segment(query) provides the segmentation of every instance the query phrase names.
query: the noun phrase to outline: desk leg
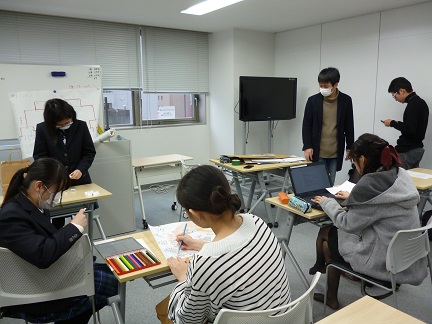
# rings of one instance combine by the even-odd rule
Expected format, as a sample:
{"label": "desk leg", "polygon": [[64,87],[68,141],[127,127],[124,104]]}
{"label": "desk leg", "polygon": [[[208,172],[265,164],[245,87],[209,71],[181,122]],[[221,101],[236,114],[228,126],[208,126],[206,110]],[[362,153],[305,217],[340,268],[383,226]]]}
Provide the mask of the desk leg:
{"label": "desk leg", "polygon": [[286,253],[293,265],[295,269],[299,275],[301,280],[307,289],[311,286],[310,285],[302,270],[301,269],[294,256],[286,244],[285,241],[282,241],[281,244],[283,249],[285,249]]}
{"label": "desk leg", "polygon": [[239,177],[238,173],[234,172],[233,173],[233,178],[237,194],[239,197],[241,201],[241,209],[244,210],[245,208],[244,200],[241,187],[240,182],[238,178]]}
{"label": "desk leg", "polygon": [[[250,210],[249,212],[253,212],[252,211],[258,204],[260,202],[267,196],[268,192],[267,188],[266,187],[263,175],[263,172],[257,172],[258,181],[262,192],[261,196],[259,197],[257,201],[254,205]],[[267,215],[269,222],[268,224],[270,228],[273,227],[273,218],[270,204],[264,203]]]}
{"label": "desk leg", "polygon": [[[284,255],[287,255],[293,265],[301,280],[307,289],[308,289],[310,285],[302,270],[288,246],[289,244],[292,231],[295,221],[297,216],[293,214],[288,212],[287,218],[288,220],[288,225],[286,237],[281,240],[280,245],[281,243],[282,252],[285,252]],[[280,214],[281,208],[278,208],[277,212],[279,212]]]}
{"label": "desk leg", "polygon": [[[289,173],[288,168],[285,168],[285,174],[283,184],[281,191],[284,192],[285,192],[292,187],[291,182],[289,177]],[[280,216],[281,210],[282,209],[278,208],[276,214],[274,225],[274,227],[278,228],[278,221]],[[288,184],[289,182],[289,186]]]}
{"label": "desk leg", "polygon": [[119,282],[118,289],[119,294],[120,298],[120,314],[121,318],[125,324],[125,317],[126,299],[126,282],[122,283]]}
{"label": "desk leg", "polygon": [[88,203],[90,204],[86,204],[86,211],[88,211],[88,218],[87,222],[89,239],[92,245],[92,249],[93,247],[93,219],[94,203]]}
{"label": "desk leg", "polygon": [[148,225],[146,220],[144,206],[142,194],[140,182],[139,180],[137,167],[135,167],[134,170],[136,179],[136,183],[138,187],[138,196],[139,198],[142,215],[143,229],[148,229]]}
{"label": "desk leg", "polygon": [[[249,194],[247,202],[246,208],[249,212],[251,210],[251,206],[253,197],[255,191],[256,181],[253,179],[251,183],[250,190],[249,189]],[[255,209],[255,206],[254,207]]]}

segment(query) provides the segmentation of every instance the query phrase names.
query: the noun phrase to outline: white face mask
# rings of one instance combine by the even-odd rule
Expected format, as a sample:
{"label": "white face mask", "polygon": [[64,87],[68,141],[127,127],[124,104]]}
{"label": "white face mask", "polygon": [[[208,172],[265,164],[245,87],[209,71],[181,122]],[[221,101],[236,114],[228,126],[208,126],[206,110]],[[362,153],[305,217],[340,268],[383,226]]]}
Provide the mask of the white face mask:
{"label": "white face mask", "polygon": [[327,97],[331,95],[332,94],[333,88],[320,88],[320,93],[325,97]]}
{"label": "white face mask", "polygon": [[50,193],[50,197],[47,200],[43,201],[41,196],[40,192],[38,192],[39,196],[39,208],[42,209],[50,209],[54,207],[56,203],[55,202],[55,194],[50,192],[46,187],[45,184],[44,186],[48,191]]}
{"label": "white face mask", "polygon": [[69,129],[70,127],[73,123],[73,122],[70,123],[63,126],[56,126],[56,128],[64,131],[65,130]]}

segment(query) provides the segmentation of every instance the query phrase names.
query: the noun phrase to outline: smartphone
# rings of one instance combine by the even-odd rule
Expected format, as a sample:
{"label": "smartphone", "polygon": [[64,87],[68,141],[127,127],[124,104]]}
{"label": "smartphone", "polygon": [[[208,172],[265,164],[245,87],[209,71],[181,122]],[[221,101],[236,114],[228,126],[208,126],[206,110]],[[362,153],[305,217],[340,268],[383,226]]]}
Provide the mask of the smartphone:
{"label": "smartphone", "polygon": [[253,165],[248,165],[244,166],[245,169],[249,169],[253,167]]}

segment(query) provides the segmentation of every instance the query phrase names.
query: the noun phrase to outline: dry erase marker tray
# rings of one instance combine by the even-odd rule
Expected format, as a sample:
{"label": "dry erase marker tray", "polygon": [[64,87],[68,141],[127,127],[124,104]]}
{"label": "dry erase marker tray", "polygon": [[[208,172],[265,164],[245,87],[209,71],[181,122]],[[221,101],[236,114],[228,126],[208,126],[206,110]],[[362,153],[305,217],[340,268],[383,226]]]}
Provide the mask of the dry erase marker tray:
{"label": "dry erase marker tray", "polygon": [[154,254],[148,250],[144,248],[145,249],[136,250],[111,256],[105,259],[112,268],[117,274],[117,275],[121,275],[155,266],[161,264],[160,260],[156,258]]}

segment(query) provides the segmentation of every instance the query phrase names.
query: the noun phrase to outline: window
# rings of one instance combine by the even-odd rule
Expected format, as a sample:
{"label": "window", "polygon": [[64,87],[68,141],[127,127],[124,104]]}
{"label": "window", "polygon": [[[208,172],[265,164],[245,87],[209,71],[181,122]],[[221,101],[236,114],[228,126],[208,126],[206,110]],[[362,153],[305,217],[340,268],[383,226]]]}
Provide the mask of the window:
{"label": "window", "polygon": [[106,127],[123,126],[163,125],[168,124],[176,124],[202,122],[205,109],[205,94],[157,93],[149,93],[141,92],[138,90],[104,90],[104,111]]}
{"label": "window", "polygon": [[133,92],[126,90],[104,90],[103,92],[104,100],[103,105],[104,107],[105,125],[107,129],[111,126],[129,126],[134,125],[133,112],[134,105],[133,104]]}
{"label": "window", "polygon": [[206,95],[208,91],[208,72],[209,58],[207,33],[79,19],[0,11],[0,63],[69,65],[100,65],[102,69],[102,79],[105,127],[116,126],[131,127],[135,126],[190,123],[204,121]]}

